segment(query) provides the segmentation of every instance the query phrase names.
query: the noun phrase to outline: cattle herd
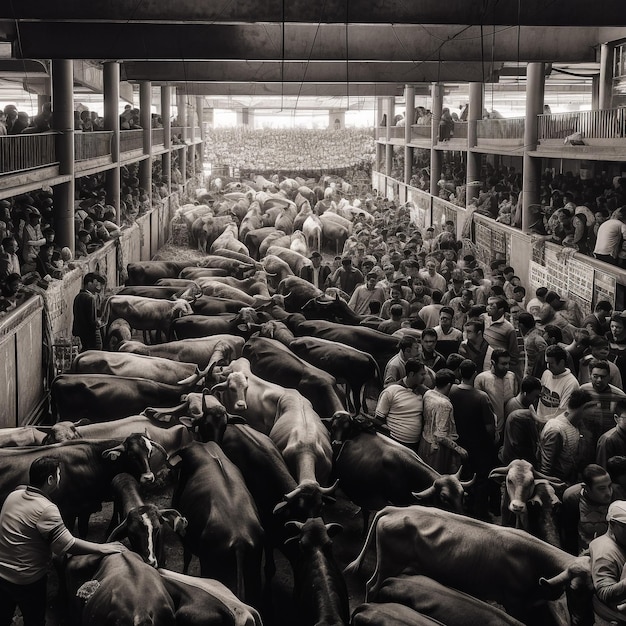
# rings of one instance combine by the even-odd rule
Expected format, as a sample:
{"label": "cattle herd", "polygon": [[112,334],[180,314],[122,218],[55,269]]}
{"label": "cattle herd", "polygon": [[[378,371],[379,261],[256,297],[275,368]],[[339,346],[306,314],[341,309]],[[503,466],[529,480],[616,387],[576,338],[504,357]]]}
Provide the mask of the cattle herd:
{"label": "cattle herd", "polygon": [[[410,450],[377,431],[367,416],[376,391],[382,389],[381,370],[397,352],[397,338],[359,324],[361,319],[336,292],[331,296],[299,277],[313,250],[343,251],[355,229],[376,228],[376,216],[352,201],[333,202],[321,215],[313,210],[319,200],[351,195],[347,183],[327,180],[314,184],[288,179],[277,185],[259,178],[254,185],[232,185],[199,194],[198,203],[182,206],[178,219],[186,224],[190,245],[204,254],[199,262],[153,261],[129,264],[126,286],[107,300],[103,310],[108,351],[84,351],[52,385],[53,426],[0,431],[0,495],[2,499],[25,479],[32,460],[54,452],[62,458],[64,471],[58,503],[65,520],[86,536],[90,517],[107,500],[115,503],[108,535],[129,541],[130,551],[97,559],[76,556],[59,565],[59,593],[65,594],[69,624],[270,625],[280,610],[271,594],[275,548],[291,566],[298,625],[471,625],[592,623],[589,557],[575,557],[525,532],[465,517],[464,496],[473,486],[456,475],[440,475]],[[343,573],[334,555],[333,541],[343,529],[326,515],[335,498],[349,499],[364,512],[363,549]],[[156,472],[168,473],[174,485],[171,505],[164,509],[148,501],[143,486],[154,482]],[[365,604],[350,606],[346,583],[365,585],[358,573],[372,541],[375,545],[375,568],[365,587]],[[165,525],[181,537],[183,573],[163,569]],[[186,574],[192,557],[198,558],[200,578]],[[132,331],[143,331],[144,342],[133,340]]]}

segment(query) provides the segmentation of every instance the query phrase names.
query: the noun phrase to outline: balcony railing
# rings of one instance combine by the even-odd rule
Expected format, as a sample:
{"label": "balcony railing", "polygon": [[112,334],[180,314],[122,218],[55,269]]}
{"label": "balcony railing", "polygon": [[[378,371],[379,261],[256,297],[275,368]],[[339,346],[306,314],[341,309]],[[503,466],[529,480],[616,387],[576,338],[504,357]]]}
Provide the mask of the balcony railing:
{"label": "balcony railing", "polygon": [[511,119],[499,119],[479,120],[476,122],[477,126],[477,139],[524,139],[525,118],[515,118]]}
{"label": "balcony railing", "polygon": [[97,132],[76,132],[74,136],[75,152],[75,161],[81,161],[106,156],[111,154],[111,140],[113,135],[113,131],[99,131]]}
{"label": "balcony railing", "polygon": [[453,139],[467,139],[468,135],[468,122],[459,122],[455,121],[453,129]]}
{"label": "balcony railing", "polygon": [[389,137],[391,138],[400,139],[404,139],[405,135],[405,127],[403,126],[393,126],[389,128]]}
{"label": "balcony railing", "polygon": [[126,152],[141,149],[143,149],[143,129],[137,129],[133,130],[124,130],[120,131],[120,152]]}
{"label": "balcony railing", "polygon": [[55,148],[55,141],[56,133],[43,133],[39,134],[32,134],[0,136],[0,174],[14,173],[50,165],[57,163]]}
{"label": "balcony railing", "polygon": [[430,124],[426,125],[411,125],[411,139],[431,139],[431,125]]}
{"label": "balcony railing", "polygon": [[160,145],[164,145],[164,128],[158,128],[156,129],[152,129],[152,145],[155,146]]}
{"label": "balcony railing", "polygon": [[539,120],[539,139],[564,139],[574,133],[581,133],[583,139],[587,138],[594,139],[610,139],[626,137],[626,107],[617,109],[609,109],[538,116]]}
{"label": "balcony railing", "polygon": [[386,127],[376,127],[376,139],[385,139],[386,137]]}

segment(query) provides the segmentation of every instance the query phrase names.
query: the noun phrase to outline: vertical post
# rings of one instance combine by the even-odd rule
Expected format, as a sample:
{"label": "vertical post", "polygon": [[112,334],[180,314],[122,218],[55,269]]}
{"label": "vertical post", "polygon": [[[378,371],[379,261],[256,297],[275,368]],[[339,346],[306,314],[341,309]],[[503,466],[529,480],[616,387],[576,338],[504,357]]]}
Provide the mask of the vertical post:
{"label": "vertical post", "polygon": [[163,124],[164,142],[164,147],[165,151],[162,157],[162,169],[163,175],[167,177],[167,183],[168,195],[172,192],[171,182],[171,88],[164,84],[161,88],[161,115]]}
{"label": "vertical post", "polygon": [[470,83],[469,88],[468,131],[468,144],[467,161],[466,184],[466,207],[479,195],[479,186],[470,184],[480,180],[480,175],[481,157],[480,153],[471,151],[477,144],[477,121],[482,119],[483,109],[484,87],[483,83]]}
{"label": "vertical post", "polygon": [[198,122],[200,130],[200,143],[196,145],[197,153],[201,170],[203,172],[204,155],[204,151],[206,139],[206,131],[204,125],[204,98],[199,95],[196,99],[196,109],[198,118]]}
{"label": "vertical post", "polygon": [[378,140],[376,143],[376,168],[375,168],[377,172],[381,172],[383,167],[384,159],[384,146]]}
{"label": "vertical post", "polygon": [[120,88],[120,67],[118,62],[105,62],[103,68],[104,114],[104,130],[113,131],[111,142],[111,159],[115,166],[106,172],[106,184],[107,202],[116,209],[116,224],[121,224],[121,214],[120,191],[121,183],[119,162],[120,158],[120,121],[119,110]]}
{"label": "vertical post", "polygon": [[411,127],[415,114],[415,88],[411,85],[405,85],[405,137],[404,160],[404,183],[409,185],[412,175],[413,157],[414,149],[409,145],[412,138],[411,131]]}
{"label": "vertical post", "polygon": [[437,197],[439,193],[438,182],[441,176],[441,152],[436,149],[439,135],[439,125],[441,118],[443,102],[444,85],[437,83],[432,83],[431,87],[432,105],[431,109],[432,113],[431,132],[431,151],[430,194]]}
{"label": "vertical post", "polygon": [[140,161],[139,172],[140,185],[145,191],[152,205],[152,127],[151,116],[152,94],[152,85],[150,81],[140,81],[140,122],[143,129],[143,153],[149,156]]}
{"label": "vertical post", "polygon": [[73,61],[66,59],[52,59],[52,65],[53,119],[54,129],[60,133],[56,137],[56,155],[59,162],[59,174],[70,176],[70,181],[54,186],[54,215],[58,244],[63,247],[68,246],[73,254],[75,250],[74,205],[74,187],[75,183],[74,174],[74,115],[73,92]]}
{"label": "vertical post", "polygon": [[530,206],[539,202],[541,179],[541,159],[531,157],[528,153],[536,149],[538,140],[538,115],[543,113],[545,79],[545,63],[534,62],[527,65],[526,115],[525,120],[524,142],[522,200],[522,230],[526,232],[532,224],[532,214]]}
{"label": "vertical post", "polygon": [[612,105],[612,83],[613,73],[612,69],[613,57],[613,46],[605,43],[601,45],[600,56],[599,98],[599,109],[610,109]]}
{"label": "vertical post", "polygon": [[375,126],[378,128],[382,126],[382,121],[385,110],[384,98],[378,97],[376,100],[376,121]]}
{"label": "vertical post", "polygon": [[386,147],[385,164],[385,172],[387,176],[391,176],[393,164],[393,146],[390,142],[391,134],[391,128],[393,124],[393,118],[395,114],[395,97],[386,97],[387,105]]}
{"label": "vertical post", "polygon": [[184,145],[178,152],[179,167],[181,174],[183,189],[187,181],[187,149],[186,142],[188,137],[187,124],[187,103],[186,94],[181,90],[177,90],[177,106],[178,112],[177,119],[178,125],[182,127],[182,137]]}

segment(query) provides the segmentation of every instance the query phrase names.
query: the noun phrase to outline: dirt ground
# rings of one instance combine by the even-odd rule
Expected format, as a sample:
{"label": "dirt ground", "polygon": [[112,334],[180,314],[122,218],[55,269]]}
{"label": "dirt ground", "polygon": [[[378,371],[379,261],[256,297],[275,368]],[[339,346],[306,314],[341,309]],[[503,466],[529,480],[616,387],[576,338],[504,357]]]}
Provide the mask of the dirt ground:
{"label": "dirt ground", "polygon": [[[346,499],[342,493],[338,490],[336,503],[326,507],[323,517],[326,523],[335,522],[342,524],[344,531],[333,540],[333,549],[337,563],[343,568],[357,556],[362,544],[362,518],[358,508]],[[275,551],[277,573],[272,583],[272,598],[273,608],[272,615],[263,615],[264,626],[293,626],[302,622],[292,598],[293,580],[290,565],[280,552]],[[373,550],[366,560],[360,577],[350,576],[346,578],[351,611],[363,602],[365,581],[373,570]],[[57,626],[64,623],[63,616],[64,601],[57,596],[57,577],[53,571],[49,581],[49,607],[47,626]],[[88,539],[99,542],[105,541],[107,530],[112,512],[112,503],[105,503],[101,512],[91,517]],[[166,529],[166,568],[182,573],[182,547],[178,536]],[[164,508],[170,507],[173,488],[170,480],[165,480],[160,476],[158,488],[146,492],[144,498]],[[189,575],[199,575],[198,560],[194,557],[191,563]],[[15,626],[24,626],[21,618],[17,617],[14,621]]]}

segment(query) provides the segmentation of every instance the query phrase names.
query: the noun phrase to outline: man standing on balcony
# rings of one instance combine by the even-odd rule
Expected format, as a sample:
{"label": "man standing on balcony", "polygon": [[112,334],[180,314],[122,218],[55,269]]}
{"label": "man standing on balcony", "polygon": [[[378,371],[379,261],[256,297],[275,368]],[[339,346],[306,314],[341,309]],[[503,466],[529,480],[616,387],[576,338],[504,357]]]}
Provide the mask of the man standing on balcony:
{"label": "man standing on balcony", "polygon": [[626,241],[626,207],[621,207],[615,211],[610,219],[602,223],[598,229],[596,244],[594,250],[594,255],[596,259],[600,260],[613,265],[618,265],[619,254],[623,241]]}

